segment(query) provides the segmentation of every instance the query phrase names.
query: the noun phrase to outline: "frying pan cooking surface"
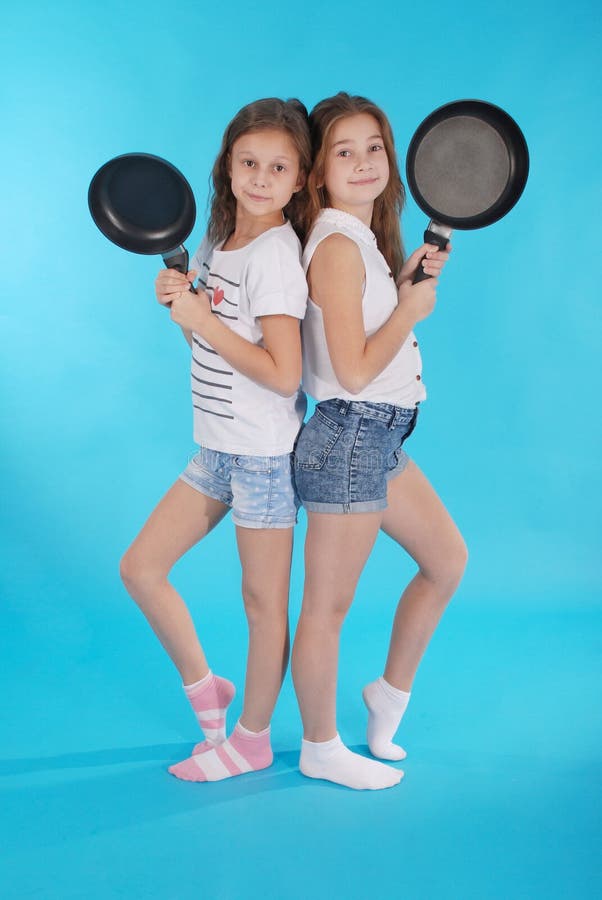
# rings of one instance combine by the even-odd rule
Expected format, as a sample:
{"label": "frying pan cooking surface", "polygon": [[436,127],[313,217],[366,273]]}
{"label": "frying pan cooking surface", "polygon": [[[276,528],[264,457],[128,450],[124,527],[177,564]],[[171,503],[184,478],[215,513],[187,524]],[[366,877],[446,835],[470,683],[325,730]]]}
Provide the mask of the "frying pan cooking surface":
{"label": "frying pan cooking surface", "polygon": [[192,230],[196,215],[195,201],[189,184],[180,171],[162,158],[148,154],[135,153],[116,157],[101,167],[92,179],[88,195],[89,208],[96,225],[107,238],[124,249],[141,254],[163,254],[173,250],[184,242]]}
{"label": "frying pan cooking surface", "polygon": [[408,152],[406,168],[409,188],[418,205],[435,221],[453,228],[472,229],[491,224],[508,212],[517,201],[524,189],[528,172],[528,153],[524,136],[513,119],[499,107],[478,100],[464,100],[451,103],[436,110],[422,122],[413,137]]}
{"label": "frying pan cooking surface", "polygon": [[423,197],[428,200],[429,205],[439,210],[441,215],[456,218],[472,217],[493,206],[501,196],[508,182],[511,169],[507,148],[499,133],[487,123],[467,116],[458,116],[440,123],[430,130],[418,147],[414,164],[416,184]]}

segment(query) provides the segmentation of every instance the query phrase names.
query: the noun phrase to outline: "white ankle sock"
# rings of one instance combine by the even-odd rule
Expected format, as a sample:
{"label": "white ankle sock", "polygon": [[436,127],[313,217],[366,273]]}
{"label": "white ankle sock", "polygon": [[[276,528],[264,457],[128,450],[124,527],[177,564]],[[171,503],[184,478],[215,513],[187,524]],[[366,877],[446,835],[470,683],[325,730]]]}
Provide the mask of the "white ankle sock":
{"label": "white ankle sock", "polygon": [[400,760],[405,758],[407,754],[401,746],[392,743],[392,739],[398,728],[410,698],[410,693],[399,690],[390,685],[382,676],[375,681],[369,684],[363,689],[363,698],[369,713],[367,732],[368,745],[373,755],[380,758],[390,760]]}
{"label": "white ankle sock", "polygon": [[345,746],[338,735],[327,742],[310,742],[303,739],[300,760],[300,769],[303,774],[312,778],[323,779],[359,790],[365,789],[372,790],[384,789],[399,783],[404,773],[401,771],[354,753]]}

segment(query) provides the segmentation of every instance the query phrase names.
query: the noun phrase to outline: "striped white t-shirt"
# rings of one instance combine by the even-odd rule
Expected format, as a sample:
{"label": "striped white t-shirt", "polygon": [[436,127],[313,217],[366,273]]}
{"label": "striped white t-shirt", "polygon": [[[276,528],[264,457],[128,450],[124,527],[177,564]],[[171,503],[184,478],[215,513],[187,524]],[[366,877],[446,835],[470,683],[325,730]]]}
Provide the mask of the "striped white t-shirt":
{"label": "striped white t-shirt", "polygon": [[[205,290],[211,299],[212,312],[226,325],[249,342],[262,346],[261,316],[286,315],[302,320],[305,314],[307,299],[307,286],[301,263],[301,245],[289,222],[268,230],[241,249],[224,251],[219,246],[212,248],[206,236],[190,262],[190,268],[199,271],[199,286]],[[300,389],[289,397],[283,397],[266,387],[259,385],[233,368],[199,334],[193,333],[191,372],[191,380],[195,441],[203,447],[229,453],[264,456],[281,455],[291,451],[305,412],[305,397]]]}

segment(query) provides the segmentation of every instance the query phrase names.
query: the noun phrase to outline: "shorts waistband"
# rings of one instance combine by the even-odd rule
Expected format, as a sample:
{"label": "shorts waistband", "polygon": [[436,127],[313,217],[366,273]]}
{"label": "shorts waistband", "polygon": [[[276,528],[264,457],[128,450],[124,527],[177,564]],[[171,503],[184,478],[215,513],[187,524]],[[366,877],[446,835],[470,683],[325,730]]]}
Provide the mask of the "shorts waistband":
{"label": "shorts waistband", "polygon": [[354,414],[384,422],[390,428],[409,423],[416,417],[418,410],[418,404],[412,408],[399,407],[392,404],[366,401],[351,401],[335,398],[318,404],[321,408],[331,405],[342,415]]}

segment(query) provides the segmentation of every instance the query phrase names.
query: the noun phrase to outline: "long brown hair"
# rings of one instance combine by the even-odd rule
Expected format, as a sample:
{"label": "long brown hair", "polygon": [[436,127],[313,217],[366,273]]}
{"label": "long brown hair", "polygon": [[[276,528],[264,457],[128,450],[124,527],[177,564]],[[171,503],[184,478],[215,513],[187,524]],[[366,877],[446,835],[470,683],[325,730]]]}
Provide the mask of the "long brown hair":
{"label": "long brown hair", "polygon": [[[245,133],[274,129],[284,131],[291,137],[299,156],[300,173],[305,180],[311,168],[311,144],[309,132],[307,109],[298,99],[283,100],[276,98],[267,98],[255,101],[243,107],[227,126],[218,155],[214,164],[211,177],[212,185],[208,231],[208,238],[213,244],[224,240],[234,231],[236,219],[236,200],[232,192],[229,171],[230,155],[234,142]],[[292,195],[291,199],[283,211],[295,228],[299,226],[302,208],[306,203],[300,196],[306,189],[302,189]]]}
{"label": "long brown hair", "polygon": [[401,180],[396,155],[392,130],[386,115],[371,101],[361,96],[355,96],[340,92],[319,102],[312,111],[309,118],[314,158],[313,166],[308,177],[301,227],[302,236],[306,238],[320,210],[330,205],[328,193],[323,183],[326,157],[330,147],[330,136],[335,123],[344,118],[362,113],[371,114],[379,124],[389,164],[389,179],[385,189],[374,202],[371,227],[376,237],[378,246],[397,279],[404,263],[404,254],[400,224],[400,217],[405,200],[405,190]]}

